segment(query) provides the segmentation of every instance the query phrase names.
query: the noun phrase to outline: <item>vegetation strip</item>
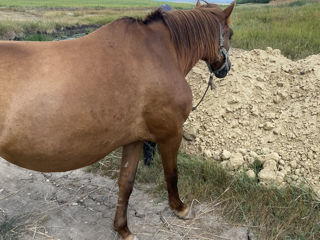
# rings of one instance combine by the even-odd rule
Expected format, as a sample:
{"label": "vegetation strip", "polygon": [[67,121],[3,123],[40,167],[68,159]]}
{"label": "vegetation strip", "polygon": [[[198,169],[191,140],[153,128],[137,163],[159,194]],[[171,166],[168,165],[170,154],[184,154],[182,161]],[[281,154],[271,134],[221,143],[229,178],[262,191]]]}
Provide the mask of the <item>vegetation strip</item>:
{"label": "vegetation strip", "polygon": [[47,0],[43,1],[39,0],[38,1],[30,0],[1,0],[0,6],[19,7],[29,7],[64,8],[78,8],[82,7],[99,8],[105,7],[112,8],[126,8],[157,7],[162,4],[169,4],[175,8],[189,8],[194,5],[187,3],[179,3],[162,1],[144,0],[85,0]]}

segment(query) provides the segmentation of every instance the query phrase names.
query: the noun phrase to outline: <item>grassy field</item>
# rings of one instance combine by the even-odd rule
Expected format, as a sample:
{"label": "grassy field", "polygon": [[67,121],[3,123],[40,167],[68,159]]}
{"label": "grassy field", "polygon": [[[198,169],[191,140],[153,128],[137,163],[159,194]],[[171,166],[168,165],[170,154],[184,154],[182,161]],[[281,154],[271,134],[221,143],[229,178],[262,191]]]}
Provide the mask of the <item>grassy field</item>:
{"label": "grassy field", "polygon": [[[7,40],[18,39],[30,39],[29,35],[36,35],[43,34],[50,35],[54,38],[62,34],[72,35],[76,31],[66,31],[66,28],[78,28],[80,32],[89,32],[104,24],[108,23],[123,16],[129,16],[133,17],[144,16],[157,7],[165,3],[156,1],[146,0],[139,1],[135,0],[121,0],[117,1],[113,0],[69,0],[65,1],[59,0],[0,0],[0,39]],[[192,8],[193,5],[181,3],[170,3],[171,6],[177,9],[185,9]],[[31,39],[42,40],[43,39],[50,40],[53,38],[41,37],[37,38],[31,37]]]}
{"label": "grassy field", "polygon": [[[129,16],[136,17],[145,15],[150,12],[151,12],[152,8],[113,9],[105,8],[96,9],[94,8],[81,8],[73,9],[63,8],[59,9],[41,8],[27,8],[16,7],[12,8],[0,8],[0,39],[8,40],[17,39],[23,39],[27,38],[31,35],[40,34],[53,36],[53,38],[66,34],[70,36],[79,32],[89,32],[104,24],[108,23],[123,16]],[[74,31],[69,31],[70,29],[74,29]]]}
{"label": "grassy field", "polygon": [[280,49],[284,55],[292,59],[297,59],[304,58],[309,55],[319,53],[320,51],[320,30],[319,26],[320,12],[320,3],[317,2],[301,0],[288,4],[258,7],[250,6],[239,6],[233,14],[233,27],[235,34],[231,46],[246,49],[252,49],[257,48],[264,49],[269,46],[273,48]]}
{"label": "grassy field", "polygon": [[[0,6],[11,7],[44,7],[49,8],[47,7],[56,8],[76,8],[91,7],[95,8],[99,7],[118,8],[132,8],[157,7],[160,5],[168,2],[163,1],[163,2],[148,0],[0,0]],[[170,5],[175,8],[190,8],[190,4],[179,3],[175,3],[169,2]]]}
{"label": "grassy field", "polygon": [[[255,232],[257,239],[276,240],[299,240],[307,239],[310,240],[320,239],[320,202],[311,190],[306,186],[285,186],[281,187],[271,186],[267,187],[259,184],[257,179],[250,179],[244,174],[240,174],[233,176],[228,173],[218,164],[210,160],[195,156],[190,156],[183,154],[179,154],[178,162],[179,176],[179,188],[181,197],[189,202],[195,199],[202,201],[208,201],[221,206],[221,214],[233,222],[240,223],[251,226],[251,230]],[[154,194],[160,200],[166,199],[167,195],[160,157],[157,155],[151,167],[144,166],[142,161],[139,167],[136,179],[141,183],[154,184],[153,188],[148,187],[148,191]],[[103,160],[91,166],[88,170],[109,176],[110,177],[117,178],[119,174],[121,152],[114,152]],[[260,169],[261,163],[257,160],[251,167],[257,174]]]}

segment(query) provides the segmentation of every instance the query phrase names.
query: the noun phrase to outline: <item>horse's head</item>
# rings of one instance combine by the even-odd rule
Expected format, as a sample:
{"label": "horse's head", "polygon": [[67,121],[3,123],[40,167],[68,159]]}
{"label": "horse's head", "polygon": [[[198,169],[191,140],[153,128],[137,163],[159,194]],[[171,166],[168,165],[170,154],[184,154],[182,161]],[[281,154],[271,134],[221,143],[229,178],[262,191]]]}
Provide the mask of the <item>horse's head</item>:
{"label": "horse's head", "polygon": [[212,14],[214,14],[218,23],[216,29],[218,33],[217,43],[211,43],[214,44],[219,44],[219,48],[214,48],[218,50],[218,51],[214,53],[210,52],[202,59],[206,61],[210,71],[214,73],[217,78],[224,78],[227,74],[231,68],[231,63],[229,59],[230,40],[233,34],[232,30],[229,26],[229,19],[235,5],[235,1],[228,7],[226,9],[222,10],[219,6],[215,4],[211,4],[204,1],[207,4],[200,4],[200,1],[198,0],[195,8],[205,8],[204,10],[212,11]]}

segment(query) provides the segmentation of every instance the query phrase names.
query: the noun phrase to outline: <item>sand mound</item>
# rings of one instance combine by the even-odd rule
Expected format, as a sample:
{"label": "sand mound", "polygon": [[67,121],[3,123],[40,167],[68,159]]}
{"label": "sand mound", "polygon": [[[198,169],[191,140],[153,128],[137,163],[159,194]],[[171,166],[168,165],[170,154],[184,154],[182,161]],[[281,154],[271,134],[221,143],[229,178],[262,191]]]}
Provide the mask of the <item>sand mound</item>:
{"label": "sand mound", "polygon": [[[319,161],[320,149],[320,55],[314,55],[300,61],[293,61],[281,55],[280,51],[269,48],[265,50],[258,50],[246,51],[238,49],[232,49],[231,57],[232,69],[227,77],[221,80],[215,79],[217,87],[215,91],[209,92],[204,101],[197,110],[191,113],[185,124],[185,131],[197,137],[193,140],[183,142],[182,151],[189,153],[203,154],[223,163],[227,167],[234,170],[246,168],[255,160],[259,159],[264,165],[265,170],[259,173],[259,177],[262,182],[276,179],[280,182],[287,181],[296,181],[306,179],[314,185],[320,186],[320,165]],[[205,63],[199,62],[186,78],[189,83],[193,92],[195,105],[202,95],[205,89],[209,74]]]}

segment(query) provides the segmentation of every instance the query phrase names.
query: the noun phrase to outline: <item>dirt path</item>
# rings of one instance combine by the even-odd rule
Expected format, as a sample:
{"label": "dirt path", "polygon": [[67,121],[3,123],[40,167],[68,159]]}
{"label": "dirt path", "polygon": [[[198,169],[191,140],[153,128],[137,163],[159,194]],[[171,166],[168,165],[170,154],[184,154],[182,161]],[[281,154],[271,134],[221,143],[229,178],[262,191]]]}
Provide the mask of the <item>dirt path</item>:
{"label": "dirt path", "polygon": [[[80,240],[84,239],[97,240],[108,240],[119,239],[112,227],[117,198],[117,184],[115,180],[95,175],[79,170],[63,173],[45,174],[27,170],[20,168],[0,159],[0,240],[15,239],[43,239]],[[217,216],[214,204],[196,204],[197,219],[193,221],[184,221],[177,219],[169,209],[166,202],[157,202],[141,190],[134,189],[129,206],[129,221],[132,231],[136,233],[140,240],[154,239],[158,240],[173,239],[229,239],[236,240],[247,239],[248,228],[231,226]],[[9,233],[5,231],[6,223],[9,227],[16,226],[13,232]],[[17,238],[13,238],[14,232],[21,233]]]}

